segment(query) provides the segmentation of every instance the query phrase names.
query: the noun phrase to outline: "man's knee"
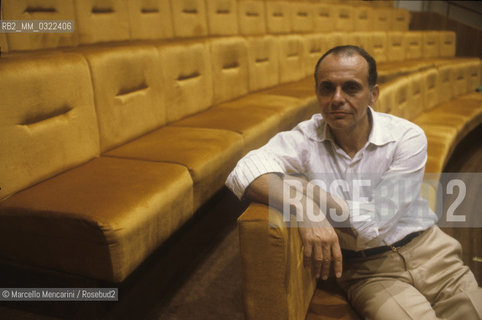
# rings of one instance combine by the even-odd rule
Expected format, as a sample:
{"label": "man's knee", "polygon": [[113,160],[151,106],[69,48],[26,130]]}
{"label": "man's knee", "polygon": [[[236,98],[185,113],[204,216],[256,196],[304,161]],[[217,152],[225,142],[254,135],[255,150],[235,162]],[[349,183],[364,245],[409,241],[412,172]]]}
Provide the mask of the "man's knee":
{"label": "man's knee", "polygon": [[349,299],[354,309],[366,319],[436,319],[435,312],[428,301],[419,291],[409,284],[398,280],[393,280],[370,281],[349,292]]}
{"label": "man's knee", "polygon": [[434,305],[434,308],[438,316],[445,319],[451,319],[478,320],[482,319],[482,288],[476,288],[471,290],[458,292],[449,298],[439,302]]}

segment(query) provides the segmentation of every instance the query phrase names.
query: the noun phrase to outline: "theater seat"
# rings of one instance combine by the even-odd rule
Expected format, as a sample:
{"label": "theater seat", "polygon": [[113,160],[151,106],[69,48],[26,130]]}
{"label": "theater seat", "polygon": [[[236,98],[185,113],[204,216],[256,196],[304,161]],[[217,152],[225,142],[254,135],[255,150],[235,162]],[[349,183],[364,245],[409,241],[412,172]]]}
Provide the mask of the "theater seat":
{"label": "theater seat", "polygon": [[230,130],[165,126],[140,138],[105,153],[105,156],[128,159],[133,159],[158,162],[166,164],[176,164],[188,169],[193,181],[193,210],[196,210],[219,190],[223,186],[227,176],[243,153],[243,139],[241,135]]}
{"label": "theater seat", "polygon": [[334,6],[326,3],[313,3],[313,10],[314,32],[318,33],[322,33],[331,32],[335,30]]}
{"label": "theater seat", "polygon": [[266,33],[266,21],[265,17],[266,15],[264,2],[259,1],[255,0],[251,0],[247,1],[237,1],[237,6],[240,35],[261,35]]}
{"label": "theater seat", "polygon": [[173,38],[174,35],[170,1],[166,0],[158,1],[147,1],[136,0],[128,2],[129,21],[131,37],[132,40],[163,39],[168,39]]}
{"label": "theater seat", "polygon": [[179,0],[175,1],[170,1],[171,5],[173,24],[174,22],[174,31],[175,37],[185,38],[190,37],[206,36],[208,33],[207,19],[205,1],[201,0]]}
{"label": "theater seat", "polygon": [[[10,262],[55,270],[110,282],[121,282],[157,247],[192,215],[192,181],[187,169],[181,165],[101,157],[77,168],[72,169],[42,183],[20,192],[0,203],[0,238],[3,243],[0,250],[0,256]],[[20,241],[11,241],[14,237]]]}
{"label": "theater seat", "polygon": [[335,31],[349,32],[355,30],[355,8],[351,6],[347,5],[340,5],[334,5],[335,27]]}
{"label": "theater seat", "polygon": [[280,83],[284,83],[296,81],[300,80],[305,77],[305,73],[304,62],[307,60],[304,56],[305,52],[304,48],[303,39],[300,35],[288,35],[286,36],[280,36],[279,41]]}
{"label": "theater seat", "polygon": [[293,4],[288,1],[265,1],[266,11],[266,16],[267,32],[271,34],[284,34],[288,33],[292,30],[291,23],[291,5]]}
{"label": "theater seat", "polygon": [[451,31],[438,31],[440,39],[439,46],[439,56],[442,57],[453,57],[455,56],[456,48],[456,36],[455,32]]}
{"label": "theater seat", "polygon": [[279,72],[279,39],[272,36],[261,36],[257,37],[251,37],[247,38],[248,55],[249,89],[250,92],[254,92],[266,88],[273,87],[279,84],[280,79]]}
{"label": "theater seat", "polygon": [[[73,0],[64,1],[60,0],[52,1],[39,5],[38,1],[32,0],[19,0],[17,1],[9,1],[8,6],[5,0],[2,4],[2,10],[0,18],[3,20],[71,20],[74,25],[74,29],[78,29],[76,18],[75,4]],[[32,33],[0,33],[0,44],[2,48],[2,52],[7,52],[6,45],[8,41],[8,51],[21,51],[45,49],[50,49],[66,47],[76,47],[79,43],[79,33]]]}
{"label": "theater seat", "polygon": [[214,88],[213,87],[213,74],[209,49],[209,45],[204,41],[190,41],[181,43],[164,43],[156,46],[160,57],[160,62],[162,66],[162,76],[163,94],[165,101],[163,105],[166,110],[167,123],[173,122],[193,114],[200,112],[209,108],[213,103]]}
{"label": "theater seat", "polygon": [[292,32],[297,33],[304,33],[313,32],[314,26],[312,4],[301,2],[297,3],[296,2],[291,4],[291,20]]}
{"label": "theater seat", "polygon": [[374,17],[374,9],[370,7],[364,6],[359,6],[361,7],[356,7],[354,10],[354,18],[355,20],[354,31],[367,31],[371,30],[371,22],[373,21]]}
{"label": "theater seat", "polygon": [[206,1],[206,7],[208,26],[209,34],[214,36],[225,35],[235,35],[239,33],[238,27],[237,0],[212,0],[210,1]]}
{"label": "theater seat", "polygon": [[126,41],[130,39],[129,15],[127,2],[120,0],[114,0],[107,2],[99,0],[75,0],[75,6],[79,38],[79,44],[90,44],[106,42]]}

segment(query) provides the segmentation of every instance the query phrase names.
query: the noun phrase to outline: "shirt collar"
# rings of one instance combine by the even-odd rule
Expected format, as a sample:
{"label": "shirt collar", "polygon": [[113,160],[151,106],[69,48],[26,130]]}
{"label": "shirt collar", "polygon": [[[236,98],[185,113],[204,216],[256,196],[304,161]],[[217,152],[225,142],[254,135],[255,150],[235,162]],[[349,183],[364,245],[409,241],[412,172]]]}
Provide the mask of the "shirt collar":
{"label": "shirt collar", "polygon": [[[372,123],[372,127],[369,135],[368,142],[369,143],[380,146],[392,141],[395,141],[395,139],[388,128],[384,126],[384,120],[377,111],[376,113],[369,105],[368,110],[368,115],[371,119]],[[319,113],[316,118],[318,121],[317,129],[315,134],[310,136],[313,140],[322,142],[323,141],[330,141],[335,144],[334,138],[326,122]]]}

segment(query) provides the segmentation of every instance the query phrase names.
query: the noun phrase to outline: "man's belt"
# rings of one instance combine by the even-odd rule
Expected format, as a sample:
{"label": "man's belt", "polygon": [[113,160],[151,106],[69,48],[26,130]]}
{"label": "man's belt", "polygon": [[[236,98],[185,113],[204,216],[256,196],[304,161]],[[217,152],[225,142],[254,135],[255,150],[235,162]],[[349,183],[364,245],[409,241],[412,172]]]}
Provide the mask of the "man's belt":
{"label": "man's belt", "polygon": [[395,252],[401,247],[407,244],[416,237],[423,233],[425,231],[419,231],[417,232],[411,233],[402,239],[396,242],[389,246],[384,246],[372,248],[364,250],[356,251],[342,249],[343,259],[347,259],[364,258],[383,253],[391,250]]}

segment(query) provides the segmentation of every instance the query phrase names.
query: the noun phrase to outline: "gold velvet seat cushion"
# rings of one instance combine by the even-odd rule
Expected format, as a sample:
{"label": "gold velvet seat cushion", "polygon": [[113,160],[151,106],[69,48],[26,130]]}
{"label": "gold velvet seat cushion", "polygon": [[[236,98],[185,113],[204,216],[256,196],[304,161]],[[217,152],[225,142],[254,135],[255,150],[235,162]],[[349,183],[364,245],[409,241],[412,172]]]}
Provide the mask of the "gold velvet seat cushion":
{"label": "gold velvet seat cushion", "polygon": [[382,83],[389,81],[401,76],[424,70],[434,66],[435,62],[430,59],[426,59],[422,60],[413,60],[394,62],[390,62],[382,63],[377,66],[379,81]]}
{"label": "gold velvet seat cushion", "polygon": [[106,281],[119,282],[123,280],[158,246],[192,215],[192,181],[187,169],[179,165],[152,162],[100,157],[20,192],[0,203],[0,258],[19,263],[66,272]]}
{"label": "gold velvet seat cushion", "polygon": [[306,113],[307,116],[305,118],[310,116],[315,113],[319,113],[319,109],[317,100],[316,95],[314,78],[310,76],[298,81],[290,83],[278,85],[276,87],[260,91],[259,93],[263,94],[276,95],[296,98],[302,101],[302,103],[305,107]]}
{"label": "gold velvet seat cushion", "polygon": [[432,124],[441,126],[445,126],[455,128],[457,132],[461,132],[464,128],[468,117],[462,115],[450,113],[432,112],[424,112],[413,121],[418,125],[422,126],[425,124],[429,126]]}
{"label": "gold velvet seat cushion", "polygon": [[171,124],[171,126],[184,127],[206,128],[228,130],[239,133],[243,136],[244,142],[243,154],[264,144],[280,130],[281,117],[278,111],[267,109],[251,107],[247,104],[228,105],[228,108],[221,104],[202,112]]}
{"label": "gold velvet seat cushion", "polygon": [[279,85],[273,88],[267,89],[260,91],[260,93],[267,94],[274,94],[284,96],[292,97],[304,100],[316,100],[315,83],[313,77],[307,77],[303,79],[295,82]]}
{"label": "gold velvet seat cushion", "polygon": [[437,106],[433,109],[422,114],[413,121],[422,127],[431,125],[451,127],[457,129],[457,136],[455,142],[457,143],[478,125],[482,122],[482,101],[480,100],[472,99],[471,97],[477,98],[477,96],[473,94],[469,94],[456,99],[453,99]]}
{"label": "gold velvet seat cushion", "polygon": [[104,154],[108,156],[174,163],[187,167],[192,177],[194,185],[194,211],[223,186],[228,175],[242,155],[243,149],[243,140],[240,134],[228,130],[182,127],[166,126]]}
{"label": "gold velvet seat cushion", "polygon": [[466,100],[474,100],[480,102],[478,103],[482,102],[482,92],[474,92],[458,97],[457,98],[457,99]]}
{"label": "gold velvet seat cushion", "polygon": [[454,145],[457,139],[457,129],[448,125],[425,124],[421,124],[422,129],[424,130],[427,137],[428,144],[427,149],[428,157],[424,172],[433,173],[438,173],[442,171],[445,164],[454,149]]}
{"label": "gold velvet seat cushion", "polygon": [[310,106],[304,100],[293,97],[269,94],[265,94],[261,92],[248,95],[239,99],[221,104],[220,107],[230,109],[246,109],[244,110],[257,109],[268,110],[276,112],[280,118],[280,123],[279,130],[287,130],[292,128],[300,122],[304,120],[309,116]]}

